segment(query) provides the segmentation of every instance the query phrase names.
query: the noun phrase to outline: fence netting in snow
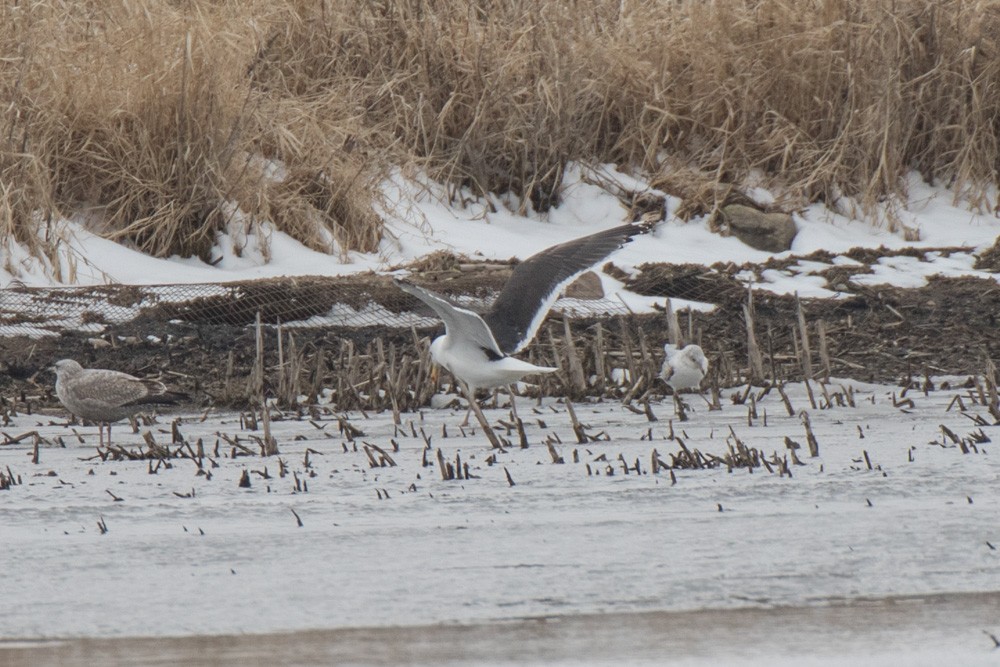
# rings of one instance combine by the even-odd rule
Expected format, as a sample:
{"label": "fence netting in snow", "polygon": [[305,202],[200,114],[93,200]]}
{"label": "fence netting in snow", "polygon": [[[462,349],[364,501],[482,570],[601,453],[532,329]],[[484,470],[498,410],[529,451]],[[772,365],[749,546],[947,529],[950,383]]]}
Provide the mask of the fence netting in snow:
{"label": "fence netting in snow", "polygon": [[[56,335],[67,330],[100,333],[112,328],[155,329],[157,323],[180,321],[192,324],[242,326],[253,324],[259,312],[263,324],[281,324],[287,327],[359,327],[422,328],[435,326],[439,323],[431,311],[392,284],[391,278],[367,276],[362,279],[309,277],[268,279],[222,284],[114,285],[78,287],[30,287],[15,285],[0,290],[0,337]],[[626,314],[628,310],[621,300],[562,298],[554,309],[575,317],[596,317]],[[453,299],[475,309],[485,308],[496,294],[487,287],[472,295],[451,294]]]}

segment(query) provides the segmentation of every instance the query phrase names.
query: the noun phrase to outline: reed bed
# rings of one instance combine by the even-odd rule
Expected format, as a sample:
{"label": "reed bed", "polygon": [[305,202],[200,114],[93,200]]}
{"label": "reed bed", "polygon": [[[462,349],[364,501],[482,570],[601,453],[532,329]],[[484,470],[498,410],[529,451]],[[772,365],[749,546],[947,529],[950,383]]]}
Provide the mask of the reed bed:
{"label": "reed bed", "polygon": [[712,212],[739,194],[750,177],[785,193],[782,206],[818,200],[837,207],[880,211],[889,226],[908,171],[949,186],[972,206],[991,208],[990,186],[996,184],[1000,106],[1000,6],[986,0],[950,3],[929,0],[685,1],[669,3],[598,0],[540,4],[524,0],[263,2],[129,0],[112,4],[41,0],[0,6],[0,95],[9,102],[0,109],[0,233],[72,280],[73,264],[61,265],[62,217],[74,215],[98,232],[154,255],[210,256],[218,233],[227,232],[238,252],[267,222],[323,252],[376,249],[382,233],[379,184],[392,168],[417,169],[448,186],[453,201],[488,192],[511,194],[517,208],[543,211],[559,202],[562,177],[568,162],[614,163],[649,177],[654,186],[682,197],[681,216]]}
{"label": "reed bed", "polygon": [[[710,359],[710,371],[703,384],[703,395],[682,396],[718,410],[722,401],[747,407],[748,424],[767,423],[767,414],[758,412],[757,403],[769,393],[776,392],[790,418],[811,411],[856,407],[855,393],[838,379],[867,369],[873,382],[893,379],[902,388],[897,407],[906,408],[907,391],[933,389],[930,375],[955,371],[934,365],[932,357],[914,350],[913,360],[893,359],[893,339],[878,341],[865,332],[871,327],[882,328],[878,322],[855,323],[856,312],[837,313],[791,298],[755,296],[750,291],[745,302],[727,307],[734,315],[741,307],[746,319],[729,318],[731,331],[717,331],[720,314],[689,312],[573,320],[553,313],[522,356],[534,364],[559,368],[555,373],[525,378],[526,384],[492,393],[493,406],[506,399],[497,397],[513,390],[530,400],[553,395],[571,400],[615,400],[654,423],[659,420],[648,402],[670,392],[659,377],[664,330],[675,330],[678,344],[699,343]],[[263,403],[304,414],[311,410],[391,412],[399,425],[402,414],[418,412],[442,393],[461,395],[457,384],[444,369],[435,377],[428,346],[438,331],[364,332],[309,341],[307,332],[267,327],[255,330],[254,347],[246,347],[235,375],[231,360],[219,394],[217,386],[199,386],[216,404],[258,410]],[[975,394],[970,388],[964,400],[984,407],[1000,424],[1000,403],[996,389],[1000,375],[987,355],[982,383]],[[807,404],[793,405],[783,387],[787,382],[805,382]],[[818,456],[819,446],[805,415],[802,436],[809,456]],[[573,418],[574,434],[581,445],[599,438]],[[763,320],[766,324],[766,347],[746,345]],[[753,317],[747,303],[755,298],[766,303],[769,317]],[[514,412],[507,427],[509,438],[520,438],[520,417]],[[850,360],[859,353],[870,359],[867,367]],[[684,401],[677,404],[677,420],[685,421]],[[858,349],[857,341],[864,341],[868,348]],[[889,364],[876,375],[876,368]]]}
{"label": "reed bed", "polygon": [[[781,403],[790,417],[799,411],[851,406],[856,399],[837,379],[846,377],[914,389],[929,384],[935,375],[988,376],[973,403],[989,406],[995,420],[1000,420],[992,318],[1000,293],[988,279],[937,279],[920,289],[857,288],[853,296],[836,301],[800,299],[751,290],[718,272],[708,285],[718,300],[712,312],[673,311],[592,318],[571,318],[554,311],[521,357],[536,364],[560,369],[552,374],[532,377],[518,390],[529,398],[545,396],[620,401],[652,422],[658,420],[648,403],[669,391],[658,377],[665,342],[701,344],[710,361],[704,399],[713,410],[728,400],[746,406],[749,422],[768,419],[757,410],[754,387],[783,393],[782,384],[806,380],[807,405],[794,405],[784,396]],[[305,414],[316,406],[337,410],[391,411],[396,418],[442,400],[434,395],[459,392],[446,371],[434,379],[428,343],[442,331],[440,326],[424,329],[377,326],[300,327],[278,324],[239,326],[220,324],[220,312],[205,310],[210,316],[190,321],[141,318],[122,325],[109,325],[102,336],[70,331],[59,337],[2,339],[4,382],[12,398],[0,400],[0,426],[9,420],[9,410],[32,414],[55,405],[51,375],[44,371],[53,359],[72,357],[89,367],[113,368],[137,375],[160,375],[207,405],[240,409],[262,420],[264,404]],[[644,284],[651,292],[674,285],[667,274],[654,272]],[[376,291],[394,311],[408,312],[395,293]],[[966,304],[974,302],[982,307],[971,311]],[[905,409],[905,391],[898,400]]]}

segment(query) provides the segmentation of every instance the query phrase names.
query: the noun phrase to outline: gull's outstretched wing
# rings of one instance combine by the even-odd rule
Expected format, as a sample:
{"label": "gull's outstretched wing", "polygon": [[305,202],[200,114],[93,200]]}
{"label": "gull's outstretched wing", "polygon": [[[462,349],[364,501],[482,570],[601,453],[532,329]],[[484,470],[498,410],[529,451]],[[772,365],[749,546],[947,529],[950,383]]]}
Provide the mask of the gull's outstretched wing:
{"label": "gull's outstretched wing", "polygon": [[445,324],[446,334],[458,344],[472,344],[484,350],[490,357],[501,358],[506,356],[498,344],[487,324],[479,314],[454,304],[444,297],[424,288],[396,279],[395,283],[402,290],[416,297],[429,306]]}
{"label": "gull's outstretched wing", "polygon": [[517,266],[492,307],[483,317],[500,348],[505,354],[515,354],[530,343],[548,312],[563,291],[573,280],[629,241],[635,236],[649,231],[650,226],[638,224],[626,224],[548,248],[532,256]]}

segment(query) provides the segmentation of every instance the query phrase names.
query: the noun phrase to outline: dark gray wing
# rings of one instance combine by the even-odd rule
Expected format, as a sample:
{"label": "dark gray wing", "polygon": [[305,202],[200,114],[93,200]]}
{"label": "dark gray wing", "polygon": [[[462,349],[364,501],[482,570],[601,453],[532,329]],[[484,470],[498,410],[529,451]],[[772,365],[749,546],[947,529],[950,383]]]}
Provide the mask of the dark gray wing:
{"label": "dark gray wing", "polygon": [[470,310],[463,308],[452,303],[444,297],[424,288],[396,279],[395,283],[402,290],[416,297],[432,308],[445,325],[446,334],[451,338],[472,343],[486,351],[488,355],[499,358],[505,356],[498,345],[491,331],[480,315]]}
{"label": "dark gray wing", "polygon": [[129,403],[126,405],[153,404],[176,404],[185,401],[190,400],[190,395],[186,393],[173,390],[168,390],[162,382],[147,379],[142,381],[146,386],[149,393],[145,396]]}
{"label": "dark gray wing", "polygon": [[626,224],[548,248],[532,256],[517,266],[488,313],[483,317],[504,354],[515,354],[530,343],[548,312],[561,293],[574,279],[639,234],[649,232],[650,226],[638,224]]}

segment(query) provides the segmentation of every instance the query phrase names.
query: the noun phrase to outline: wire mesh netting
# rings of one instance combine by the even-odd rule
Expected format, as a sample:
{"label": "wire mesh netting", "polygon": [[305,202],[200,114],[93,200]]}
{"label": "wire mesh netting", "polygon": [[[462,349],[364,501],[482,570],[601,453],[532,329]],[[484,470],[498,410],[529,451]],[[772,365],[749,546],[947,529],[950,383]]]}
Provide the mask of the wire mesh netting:
{"label": "wire mesh netting", "polygon": [[[0,381],[23,388],[22,396],[46,398],[52,378],[43,372],[57,359],[74,358],[89,367],[119,369],[136,375],[165,374],[194,394],[209,396],[217,405],[246,406],[258,399],[261,390],[291,406],[294,397],[330,390],[339,409],[410,409],[424,405],[440,387],[427,381],[430,364],[428,346],[442,324],[419,300],[401,291],[388,276],[369,274],[335,278],[300,277],[217,284],[51,288],[8,287],[0,292]],[[741,278],[746,266],[654,265],[642,267],[636,276],[615,275],[614,267],[602,267],[635,295],[712,303],[715,308],[689,308],[675,301],[670,312],[635,315],[617,297],[563,298],[522,357],[535,365],[558,367],[559,372],[538,377],[538,392],[559,396],[613,395],[633,398],[653,386],[662,358],[662,344],[678,330],[683,341],[699,343],[710,357],[712,382],[721,388],[741,384],[751,372],[784,381],[816,373],[878,381],[924,373],[970,373],[996,355],[995,315],[1000,294],[993,279],[970,277],[930,280],[925,287],[905,289],[857,284],[838,299],[806,299],[754,290],[752,298]],[[505,283],[511,267],[478,265],[468,269],[416,272],[411,279],[474,309],[486,307]],[[831,282],[850,283],[850,277],[867,266],[829,268],[824,277]],[[754,330],[761,359],[755,370],[748,368],[750,329]],[[803,339],[803,327],[808,328],[811,347]],[[254,328],[259,313],[261,324],[277,326]]]}
{"label": "wire mesh netting", "polygon": [[[115,285],[79,287],[35,287],[15,286],[0,290],[0,337],[23,336],[34,337],[56,335],[64,331],[101,333],[110,327],[128,325],[154,329],[157,323],[180,321],[197,324],[241,326],[253,324],[259,312],[263,324],[281,324],[287,327],[357,327],[422,328],[436,326],[439,322],[427,308],[394,286],[389,278],[368,275],[363,277],[331,278],[314,277],[269,279],[221,284]],[[622,302],[604,298],[592,299],[562,298],[553,309],[573,316],[592,317],[620,315],[629,312]],[[494,294],[488,288],[471,295],[452,295],[455,300],[474,309],[486,307]]]}

